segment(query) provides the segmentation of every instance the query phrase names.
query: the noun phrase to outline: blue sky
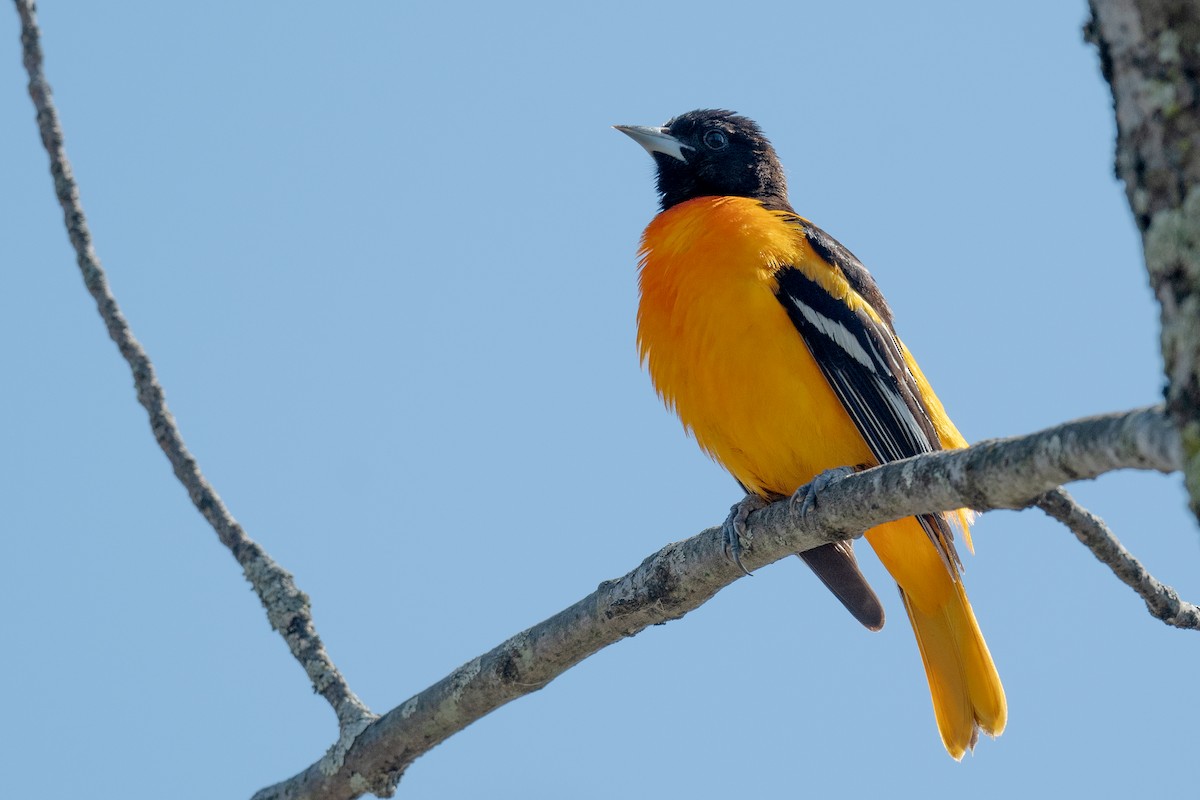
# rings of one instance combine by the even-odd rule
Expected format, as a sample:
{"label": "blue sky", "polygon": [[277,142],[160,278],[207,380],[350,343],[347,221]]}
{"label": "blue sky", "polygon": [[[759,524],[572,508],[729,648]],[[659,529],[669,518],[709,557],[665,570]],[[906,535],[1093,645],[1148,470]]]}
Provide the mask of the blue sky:
{"label": "blue sky", "polygon": [[[1087,414],[1153,403],[1161,394],[1156,315],[1122,188],[1112,177],[1113,118],[1094,52],[1081,41],[1084,3],[616,3],[532,5],[49,2],[40,6],[48,70],[98,251],[133,328],[155,361],[186,440],[234,514],[313,598],[318,626],[334,659],[369,706],[384,712],[503,639],[565,607],[666,543],[720,522],[739,492],[658,403],[634,355],[635,244],[655,209],[651,160],[610,124],[656,124],[693,107],[729,107],[758,119],[781,152],[796,208],[857,252],[888,295],[901,333],[968,440],[1018,434]],[[1195,735],[1197,635],[1165,628],[1066,532],[1037,512],[987,514],[978,524],[966,584],[1009,694],[1009,731],[955,765],[939,744],[916,648],[882,568],[863,555],[891,615],[883,633],[862,631],[794,558],[729,587],[700,611],[606,649],[538,693],[502,708],[417,761],[399,789],[406,797],[829,796],[1007,797],[1045,794],[1178,796],[1194,784],[1194,764],[1179,755]],[[6,712],[0,742],[7,791],[14,797],[239,798],[310,765],[336,737],[333,714],[313,693],[228,556],[174,480],[73,265],[25,90],[15,14],[9,11],[0,99],[6,292],[0,293],[5,372],[0,457],[5,513],[0,566]],[[1119,474],[1073,488],[1161,578],[1195,601],[1200,549],[1177,476]]]}

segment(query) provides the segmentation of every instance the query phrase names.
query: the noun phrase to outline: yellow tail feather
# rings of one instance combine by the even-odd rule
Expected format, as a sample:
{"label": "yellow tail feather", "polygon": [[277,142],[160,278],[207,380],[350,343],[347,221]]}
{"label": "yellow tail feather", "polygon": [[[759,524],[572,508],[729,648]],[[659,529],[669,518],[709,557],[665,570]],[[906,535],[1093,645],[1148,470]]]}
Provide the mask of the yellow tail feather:
{"label": "yellow tail feather", "polygon": [[942,606],[925,612],[901,591],[925,667],[940,735],[947,750],[954,759],[960,760],[966,751],[974,747],[980,730],[991,736],[998,736],[1005,729],[1007,713],[1005,695],[1000,679],[960,581],[956,581],[952,592]]}

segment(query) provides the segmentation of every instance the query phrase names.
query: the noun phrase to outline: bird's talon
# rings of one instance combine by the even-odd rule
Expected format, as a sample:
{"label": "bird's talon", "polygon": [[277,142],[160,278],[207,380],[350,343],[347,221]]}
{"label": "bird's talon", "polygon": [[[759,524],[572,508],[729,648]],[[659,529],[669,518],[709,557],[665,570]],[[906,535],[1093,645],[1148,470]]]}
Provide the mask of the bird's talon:
{"label": "bird's talon", "polygon": [[789,511],[794,515],[804,518],[816,507],[818,495],[834,483],[855,472],[854,467],[840,466],[823,472],[814,477],[810,483],[802,487],[789,498]]}
{"label": "bird's talon", "polygon": [[766,506],[766,501],[754,495],[748,495],[731,508],[729,515],[722,527],[724,536],[725,556],[747,575],[753,574],[743,566],[740,556],[743,550],[742,540],[747,536],[747,519],[750,514]]}

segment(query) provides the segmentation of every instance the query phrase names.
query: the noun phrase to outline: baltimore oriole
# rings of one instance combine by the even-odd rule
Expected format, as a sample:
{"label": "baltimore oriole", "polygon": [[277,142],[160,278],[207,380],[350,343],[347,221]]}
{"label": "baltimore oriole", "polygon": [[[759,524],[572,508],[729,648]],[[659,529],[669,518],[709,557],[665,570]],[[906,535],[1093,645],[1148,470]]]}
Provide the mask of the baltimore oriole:
{"label": "baltimore oriole", "polygon": [[[784,172],[772,146],[753,121],[724,110],[697,110],[675,117],[662,127],[615,126],[643,146],[655,159],[661,211],[644,231],[640,251],[638,349],[658,393],[704,450],[728,470],[748,494],[726,523],[734,556],[747,513],[767,501],[787,497],[825,471],[842,466],[863,467],[966,444],[913,359],[894,332],[892,314],[869,272],[849,250],[793,210],[788,200]],[[897,583],[923,659],[942,742],[957,760],[976,743],[979,730],[996,737],[1006,725],[1006,701],[1001,682],[964,590],[950,521],[959,525],[969,548],[968,511],[901,519],[869,530],[865,537]],[[856,564],[849,540],[800,554],[861,623],[875,630],[883,625],[883,609]]]}

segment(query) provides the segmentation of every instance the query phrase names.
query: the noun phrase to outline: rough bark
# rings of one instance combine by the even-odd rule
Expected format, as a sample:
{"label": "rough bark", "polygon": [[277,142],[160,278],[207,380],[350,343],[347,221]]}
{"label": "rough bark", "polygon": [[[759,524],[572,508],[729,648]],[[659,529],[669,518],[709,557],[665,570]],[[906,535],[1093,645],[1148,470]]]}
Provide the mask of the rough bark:
{"label": "rough bark", "polygon": [[1116,174],[1125,184],[1128,200],[1141,235],[1150,283],[1161,305],[1161,343],[1166,379],[1165,396],[1169,413],[1181,432],[1185,457],[1184,471],[1193,512],[1200,518],[1200,3],[1195,0],[1091,0],[1092,17],[1084,32],[1098,49],[1103,73],[1112,90],[1118,132],[1115,163]]}

